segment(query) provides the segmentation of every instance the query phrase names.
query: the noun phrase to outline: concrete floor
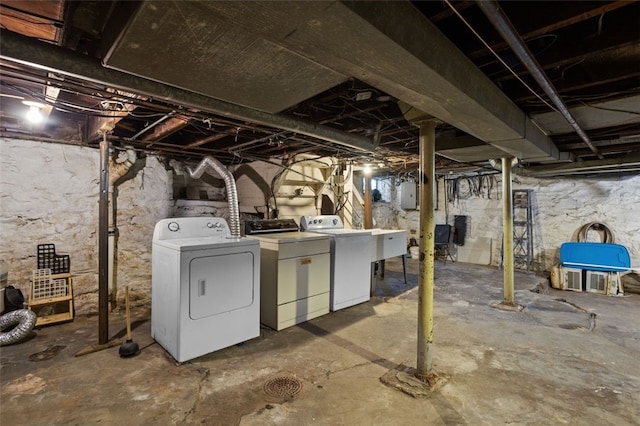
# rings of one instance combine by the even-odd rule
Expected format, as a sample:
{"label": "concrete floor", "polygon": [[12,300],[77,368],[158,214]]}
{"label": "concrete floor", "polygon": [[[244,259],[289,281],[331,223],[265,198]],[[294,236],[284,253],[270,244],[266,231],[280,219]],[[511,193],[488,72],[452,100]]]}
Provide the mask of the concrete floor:
{"label": "concrete floor", "polygon": [[[261,337],[179,365],[150,337],[149,310],[135,308],[133,339],[143,349],[137,357],[120,359],[117,347],[74,358],[78,350],[97,342],[97,317],[77,317],[74,322],[37,329],[27,341],[1,348],[1,425],[176,424],[237,425],[479,425],[511,424],[640,425],[640,296],[611,297],[554,290],[538,285],[543,279],[536,275],[516,272],[516,301],[526,307],[521,313],[492,309],[489,304],[502,300],[502,272],[492,267],[436,262],[434,365],[438,372],[449,377],[443,388],[427,397],[415,398],[382,383],[379,378],[402,365],[415,367],[417,310],[417,260],[407,259],[409,284],[403,283],[399,259],[387,260],[385,280],[379,280],[373,300],[278,332],[263,327]],[[292,398],[271,397],[264,392],[265,382],[279,376],[293,376],[302,383],[302,390]],[[110,332],[124,336],[124,315],[111,314]]]}

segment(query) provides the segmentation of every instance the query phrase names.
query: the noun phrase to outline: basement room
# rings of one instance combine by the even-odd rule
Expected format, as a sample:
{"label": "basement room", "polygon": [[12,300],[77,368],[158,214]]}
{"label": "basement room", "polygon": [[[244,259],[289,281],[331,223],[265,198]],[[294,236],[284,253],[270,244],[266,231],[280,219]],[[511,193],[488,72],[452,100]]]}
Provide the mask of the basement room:
{"label": "basement room", "polygon": [[1,0],[0,13],[0,424],[7,425],[401,425],[639,425],[640,419],[640,1],[212,1],[139,1]]}

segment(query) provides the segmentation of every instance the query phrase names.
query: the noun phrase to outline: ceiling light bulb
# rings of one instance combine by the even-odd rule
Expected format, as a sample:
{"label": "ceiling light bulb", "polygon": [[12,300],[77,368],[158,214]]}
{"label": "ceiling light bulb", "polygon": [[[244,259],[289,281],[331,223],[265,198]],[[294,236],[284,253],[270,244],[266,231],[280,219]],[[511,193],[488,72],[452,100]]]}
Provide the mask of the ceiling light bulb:
{"label": "ceiling light bulb", "polygon": [[31,123],[36,124],[42,122],[43,118],[42,112],[41,111],[38,107],[32,106],[31,106],[27,112],[26,115],[27,120]]}
{"label": "ceiling light bulb", "polygon": [[31,123],[35,124],[39,123],[43,121],[44,117],[41,110],[45,107],[45,104],[33,101],[24,100],[22,103],[30,108],[29,109],[26,114],[26,119]]}
{"label": "ceiling light bulb", "polygon": [[371,175],[372,171],[371,166],[368,164],[367,164],[364,166],[363,173],[368,176]]}

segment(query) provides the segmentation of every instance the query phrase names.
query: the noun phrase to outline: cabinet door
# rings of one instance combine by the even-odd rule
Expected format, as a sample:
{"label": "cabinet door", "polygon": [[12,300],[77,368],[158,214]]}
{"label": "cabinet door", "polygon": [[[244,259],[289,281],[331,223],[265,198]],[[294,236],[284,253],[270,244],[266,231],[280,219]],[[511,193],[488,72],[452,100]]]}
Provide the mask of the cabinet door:
{"label": "cabinet door", "polygon": [[328,252],[323,254],[282,260],[278,261],[278,297],[277,304],[279,305],[323,293],[328,292],[330,287],[330,256]]}
{"label": "cabinet door", "polygon": [[193,258],[189,266],[189,317],[194,320],[250,306],[254,300],[254,271],[253,254],[248,252]]}

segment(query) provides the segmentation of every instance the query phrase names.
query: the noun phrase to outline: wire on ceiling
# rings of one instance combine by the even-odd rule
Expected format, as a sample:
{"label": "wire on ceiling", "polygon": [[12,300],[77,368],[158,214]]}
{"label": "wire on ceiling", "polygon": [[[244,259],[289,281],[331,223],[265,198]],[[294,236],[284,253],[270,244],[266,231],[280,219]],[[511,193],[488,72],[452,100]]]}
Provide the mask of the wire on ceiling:
{"label": "wire on ceiling", "polygon": [[452,10],[458,17],[469,29],[481,42],[498,60],[514,77],[524,85],[527,90],[528,90],[541,101],[549,108],[555,112],[559,112],[556,108],[547,101],[524,81],[497,53],[479,34],[471,25],[452,5],[449,0],[443,0]]}

